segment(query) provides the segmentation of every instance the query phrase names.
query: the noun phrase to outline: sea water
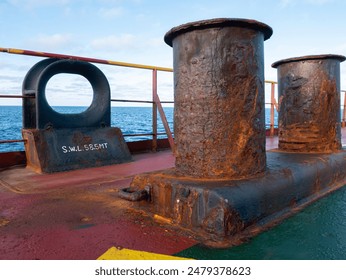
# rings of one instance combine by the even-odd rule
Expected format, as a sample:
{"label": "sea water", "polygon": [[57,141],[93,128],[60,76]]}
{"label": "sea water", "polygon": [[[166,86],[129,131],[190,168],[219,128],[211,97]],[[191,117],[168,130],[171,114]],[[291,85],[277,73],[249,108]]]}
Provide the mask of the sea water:
{"label": "sea water", "polygon": [[[148,134],[152,133],[152,107],[111,107],[111,127],[119,127],[122,131],[123,135],[144,134]],[[0,140],[7,140],[22,139],[21,131],[22,127],[22,106],[0,106]],[[87,107],[69,106],[55,106],[53,109],[60,113],[67,114],[80,113],[88,108]],[[0,152],[13,151],[20,151],[24,150],[24,146],[22,142],[16,143],[0,144]],[[166,116],[167,121],[172,132],[173,132],[173,107],[164,107],[164,111]],[[126,136],[125,140],[129,142],[149,139],[153,139],[151,135],[145,135],[143,136]],[[164,127],[158,112],[158,138],[166,138]],[[266,109],[266,123],[270,124],[270,109]],[[275,125],[277,125],[277,114],[275,111]]]}

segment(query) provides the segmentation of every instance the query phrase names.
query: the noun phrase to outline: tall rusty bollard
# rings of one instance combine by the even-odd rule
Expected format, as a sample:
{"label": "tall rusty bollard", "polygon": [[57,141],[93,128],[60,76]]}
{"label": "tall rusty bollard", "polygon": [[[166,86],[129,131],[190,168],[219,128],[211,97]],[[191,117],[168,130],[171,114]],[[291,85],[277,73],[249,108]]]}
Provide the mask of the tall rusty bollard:
{"label": "tall rusty bollard", "polygon": [[174,115],[176,154],[176,172],[181,175],[202,178],[231,178],[252,175],[265,171],[266,165],[265,138],[264,85],[264,59],[263,42],[271,37],[272,29],[267,25],[257,21],[242,19],[220,18],[189,23],[173,28],[167,32],[164,39],[167,44],[173,47],[174,79],[174,86],[175,104]]}
{"label": "tall rusty bollard", "polygon": [[333,152],[341,149],[340,105],[340,63],[346,59],[343,55],[317,55],[298,57],[281,60],[272,64],[273,67],[278,69],[279,120],[279,149],[286,151],[297,152]]}

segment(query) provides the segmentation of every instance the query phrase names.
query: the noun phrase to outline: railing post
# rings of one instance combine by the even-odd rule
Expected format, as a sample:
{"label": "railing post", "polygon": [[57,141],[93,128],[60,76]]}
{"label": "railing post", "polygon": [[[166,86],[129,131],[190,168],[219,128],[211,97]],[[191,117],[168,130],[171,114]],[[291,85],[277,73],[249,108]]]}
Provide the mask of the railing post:
{"label": "railing post", "polygon": [[346,111],[346,91],[342,91],[344,92],[344,101],[343,110],[342,125],[343,129],[345,127]]}
{"label": "railing post", "polygon": [[153,135],[152,142],[152,151],[155,152],[157,151],[157,105],[155,101],[156,100],[157,92],[157,71],[158,70],[154,69],[152,71],[152,102],[153,100],[152,107],[152,131]]}
{"label": "railing post", "polygon": [[273,137],[274,135],[274,113],[275,97],[275,83],[273,82],[271,82],[271,102],[270,119],[270,136]]}
{"label": "railing post", "polygon": [[[156,89],[154,90],[153,91],[153,101],[156,107],[159,112],[161,120],[163,124],[165,131],[167,135],[168,141],[171,149],[174,153],[174,141],[168,122],[162,106],[161,102],[157,93],[157,69],[153,70],[153,84],[155,79],[155,88],[154,86],[152,87]],[[157,116],[156,114],[156,118],[157,120]]]}

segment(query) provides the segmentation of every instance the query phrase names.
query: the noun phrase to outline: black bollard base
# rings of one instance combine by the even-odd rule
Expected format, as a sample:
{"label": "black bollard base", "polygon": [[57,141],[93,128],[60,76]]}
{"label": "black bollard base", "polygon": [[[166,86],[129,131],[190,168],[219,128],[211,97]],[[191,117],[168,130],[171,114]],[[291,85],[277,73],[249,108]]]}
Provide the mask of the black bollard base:
{"label": "black bollard base", "polygon": [[346,184],[346,150],[331,154],[302,154],[286,153],[273,150],[267,153],[267,169],[265,173],[259,176],[245,179],[231,180],[199,179],[188,177],[177,176],[174,168],[160,172],[142,174],[135,177],[131,185],[132,190],[145,189],[149,192],[149,199],[145,202],[138,202],[137,207],[151,214],[161,216],[171,223],[192,231],[207,245],[213,247],[228,247],[242,242],[281,221],[285,218],[297,212],[310,203],[339,188]]}
{"label": "black bollard base", "polygon": [[27,161],[27,166],[39,173],[48,173],[86,168],[121,163],[131,161],[131,155],[121,132],[120,128],[110,127],[104,128],[84,128],[46,129],[22,129],[23,139],[26,139],[25,146]]}

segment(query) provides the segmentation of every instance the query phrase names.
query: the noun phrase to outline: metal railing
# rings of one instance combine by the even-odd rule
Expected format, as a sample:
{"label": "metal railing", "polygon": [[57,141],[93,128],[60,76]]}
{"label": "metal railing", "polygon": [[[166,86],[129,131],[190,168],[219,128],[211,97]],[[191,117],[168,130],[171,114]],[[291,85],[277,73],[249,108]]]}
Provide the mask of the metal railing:
{"label": "metal railing", "polygon": [[[157,148],[158,135],[166,134],[171,148],[174,151],[174,144],[173,135],[168,124],[168,122],[162,106],[163,103],[175,103],[172,101],[161,101],[158,94],[157,79],[157,75],[158,71],[173,72],[172,68],[138,64],[108,60],[77,56],[59,54],[26,50],[7,48],[0,48],[0,52],[20,55],[66,59],[77,60],[101,64],[133,68],[151,70],[152,72],[152,100],[137,100],[115,99],[111,99],[111,102],[143,103],[152,104],[152,133],[132,134],[126,134],[123,136],[152,136],[152,149],[154,152]],[[265,83],[270,84],[271,88],[270,93],[270,102],[264,104],[270,105],[270,114],[269,135],[274,137],[275,129],[275,118],[274,120],[275,110],[278,111],[278,104],[275,98],[275,89],[276,81],[265,81]],[[342,121],[342,127],[345,127],[346,115],[346,91],[343,90],[344,96],[343,114]],[[35,98],[34,96],[12,95],[0,94],[0,98]],[[158,111],[166,133],[158,133],[158,117],[157,113]],[[12,140],[0,140],[0,144],[5,143],[9,143],[24,142],[24,140],[18,139]]]}
{"label": "metal railing", "polygon": [[[115,99],[111,99],[111,102],[123,102],[144,103],[148,103],[152,104],[152,133],[130,134],[124,134],[124,136],[152,136],[152,150],[156,151],[157,145],[158,135],[166,134],[171,148],[174,151],[174,142],[172,133],[162,106],[163,103],[173,103],[173,101],[160,101],[157,90],[157,75],[158,71],[173,72],[171,68],[131,63],[108,60],[105,60],[93,58],[51,53],[9,48],[0,48],[0,52],[12,54],[31,56],[50,58],[67,59],[83,61],[94,63],[125,67],[150,70],[152,71],[152,100],[135,100]],[[34,98],[34,96],[14,95],[9,95],[1,94],[0,98]],[[158,118],[157,113],[158,111],[166,133],[158,133]],[[0,144],[7,143],[11,143],[24,142],[24,140],[17,139],[19,140],[0,140]]]}

